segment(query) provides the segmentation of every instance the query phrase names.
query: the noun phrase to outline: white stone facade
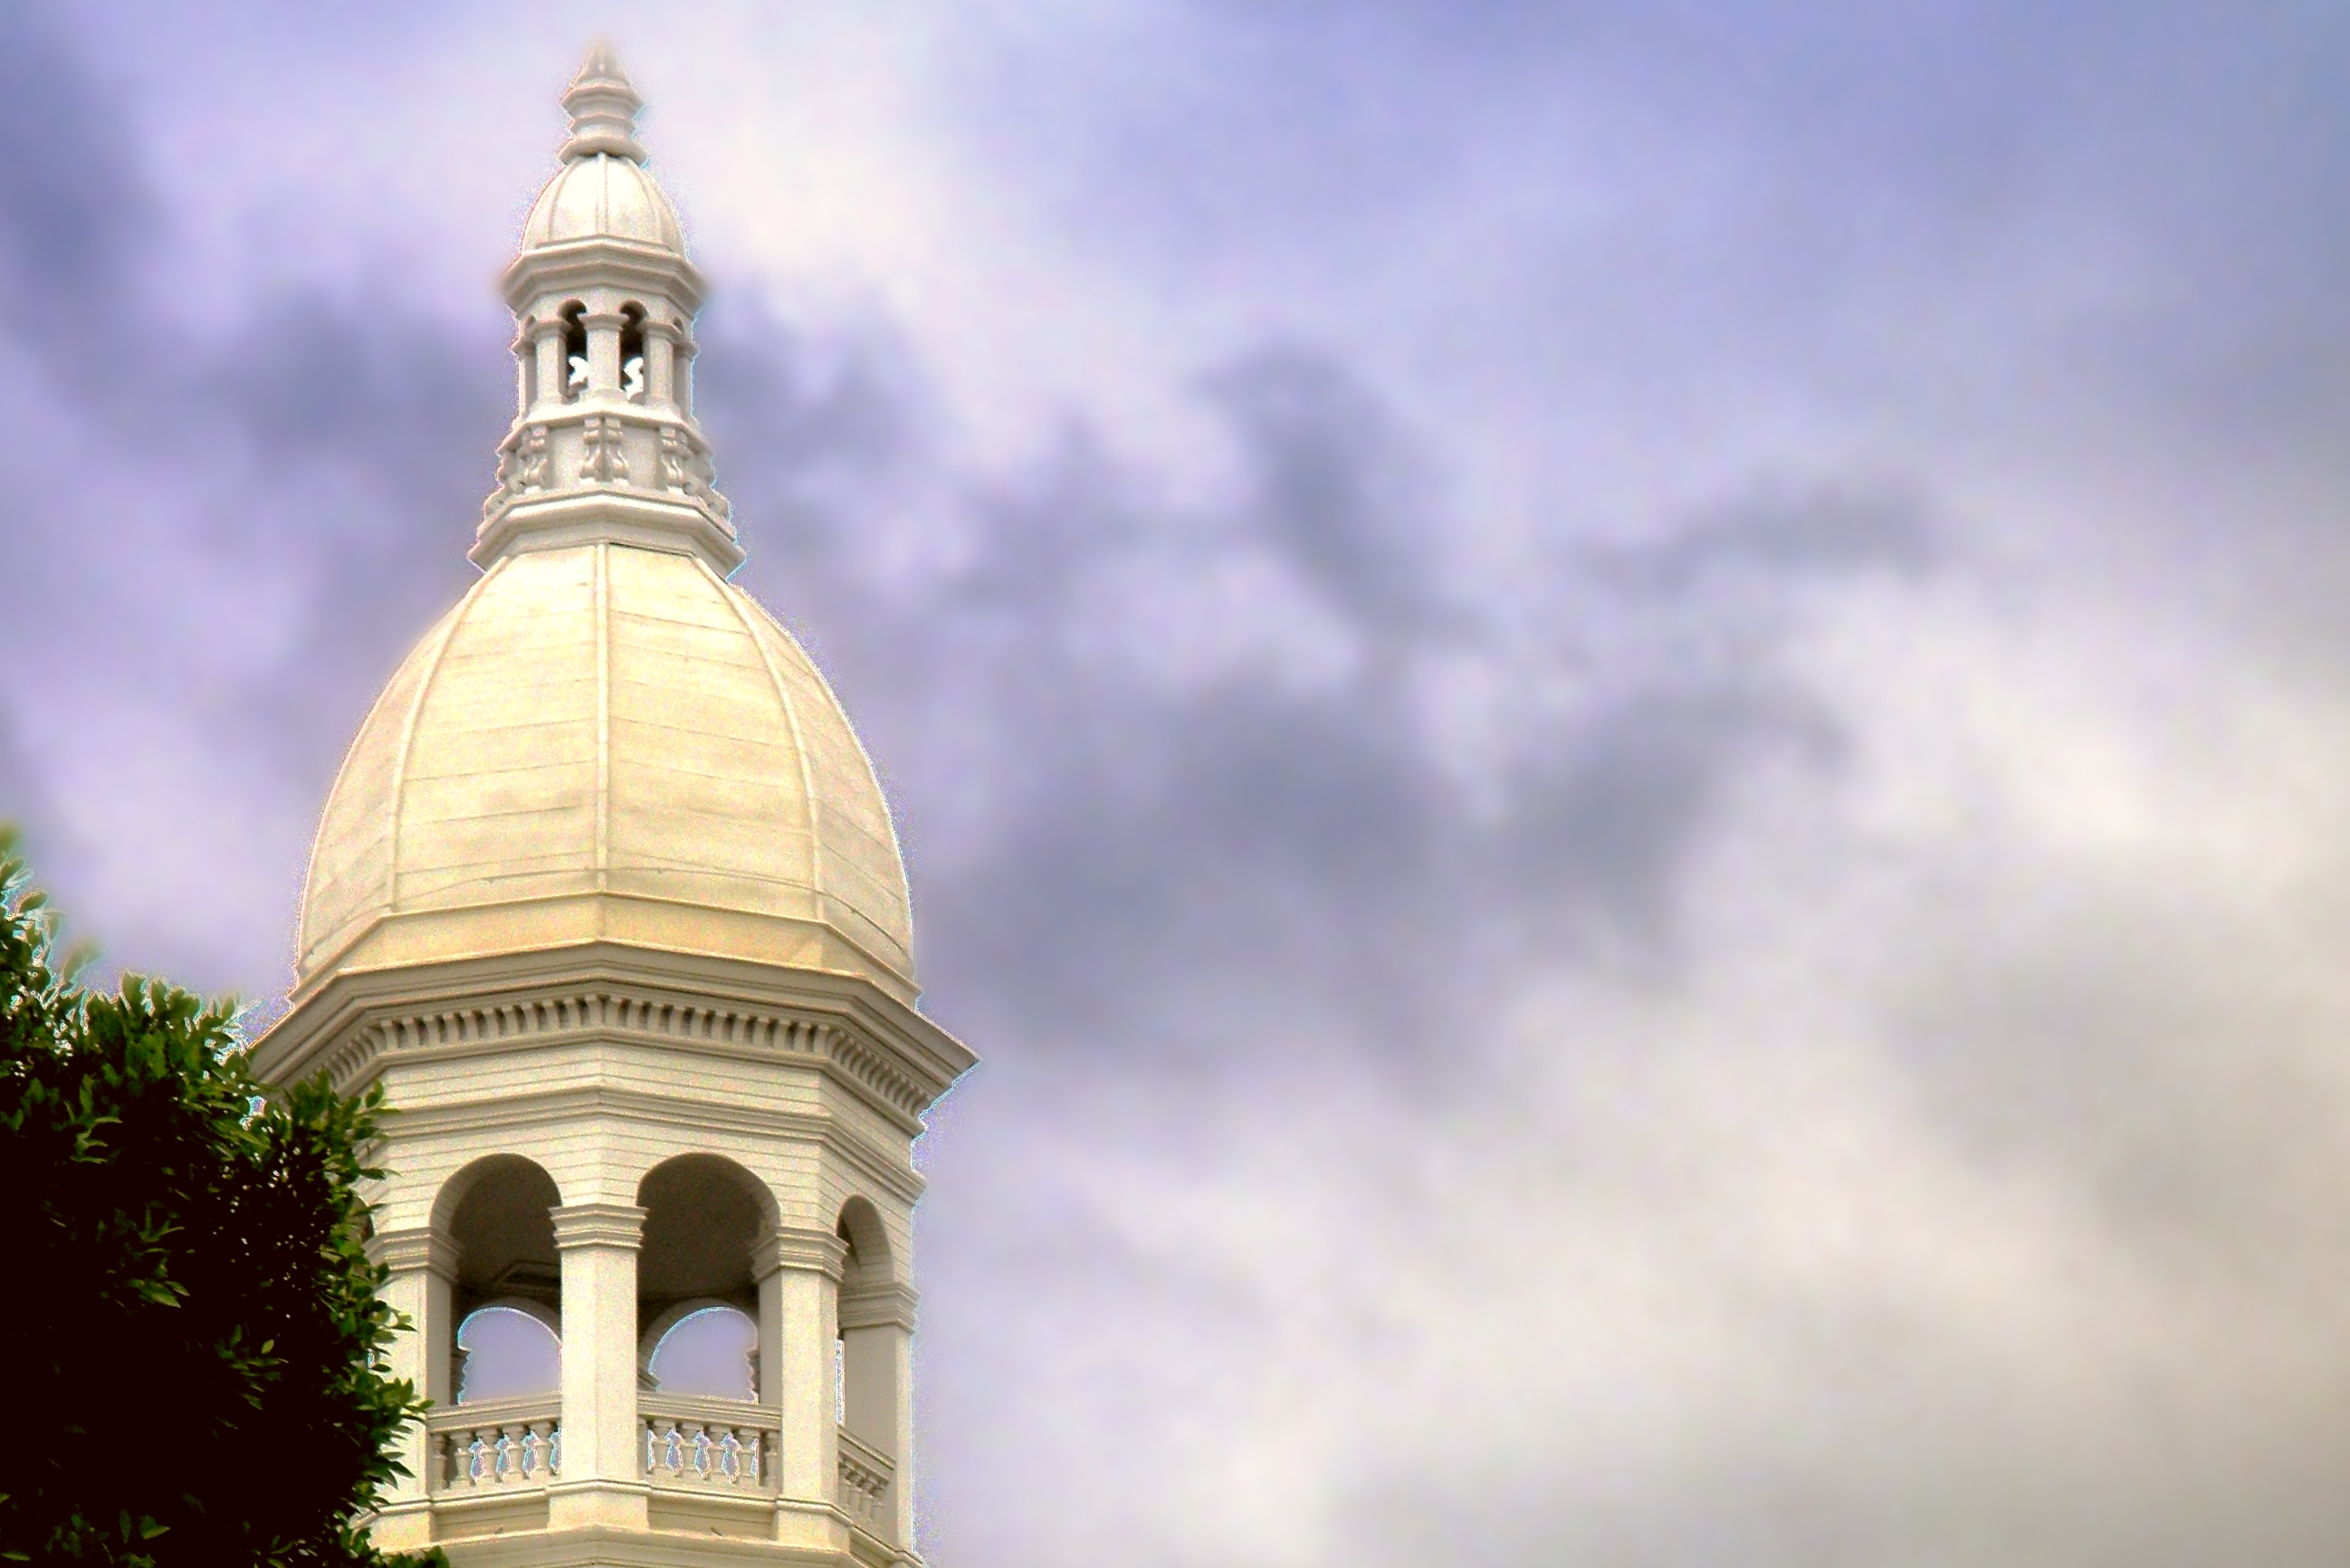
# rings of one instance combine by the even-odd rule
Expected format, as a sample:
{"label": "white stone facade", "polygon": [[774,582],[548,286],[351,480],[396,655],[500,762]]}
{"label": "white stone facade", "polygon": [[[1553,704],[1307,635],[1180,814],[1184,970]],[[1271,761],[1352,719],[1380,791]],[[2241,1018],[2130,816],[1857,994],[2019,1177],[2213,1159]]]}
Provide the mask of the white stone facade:
{"label": "white stone facade", "polygon": [[[743,557],[691,403],[691,324],[702,287],[634,136],[635,91],[599,48],[564,97],[575,125],[505,283],[517,319],[517,410],[472,556],[486,575],[411,653],[367,720],[331,794],[313,852],[291,1008],[256,1047],[262,1073],[280,1083],[324,1071],[346,1092],[381,1081],[391,1103],[372,1250],[391,1269],[390,1299],[415,1326],[394,1356],[436,1407],[403,1450],[411,1472],[373,1523],[386,1546],[443,1545],[457,1564],[914,1563],[910,1248],[920,1118],[974,1058],[916,1011],[907,885],[885,802],[848,721],[806,653],[725,576]],[[559,1336],[559,1372],[544,1389],[459,1402],[458,1324],[477,1309],[504,1305]],[[702,1309],[732,1306],[757,1325],[748,1399],[662,1391],[650,1360],[665,1330]]]}

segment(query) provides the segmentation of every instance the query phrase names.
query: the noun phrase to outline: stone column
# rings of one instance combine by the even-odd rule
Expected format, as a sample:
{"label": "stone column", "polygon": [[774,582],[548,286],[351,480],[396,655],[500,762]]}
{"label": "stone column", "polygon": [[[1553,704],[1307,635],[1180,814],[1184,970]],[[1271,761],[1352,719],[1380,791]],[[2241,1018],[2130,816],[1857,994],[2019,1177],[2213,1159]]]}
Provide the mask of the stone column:
{"label": "stone column", "polygon": [[566,349],[566,328],[561,319],[541,320],[534,327],[536,359],[536,371],[534,404],[540,406],[561,403],[566,400],[568,374]]}
{"label": "stone column", "polygon": [[675,327],[666,320],[650,319],[644,323],[647,391],[646,403],[655,406],[673,406],[675,400]]}
{"label": "stone column", "polygon": [[598,1524],[641,1530],[648,1524],[638,1404],[637,1262],[646,1211],[634,1206],[588,1203],[551,1210],[561,1267],[562,1370],[561,1380],[562,1459],[560,1472],[550,1492],[550,1527]]}
{"label": "stone column", "polygon": [[510,348],[515,362],[517,417],[526,416],[533,403],[532,386],[535,350],[526,330],[519,330]]}
{"label": "stone column", "polygon": [[913,1451],[911,1341],[918,1297],[910,1286],[893,1282],[842,1293],[837,1311],[844,1373],[845,1408],[842,1424],[850,1434],[894,1460],[885,1534],[893,1543],[911,1546],[913,1528]]}
{"label": "stone column", "polygon": [[778,1540],[826,1545],[833,1534],[829,1511],[834,1499],[837,1464],[833,1371],[837,1290],[847,1250],[838,1237],[823,1231],[785,1227],[754,1250],[753,1270],[759,1287],[761,1403],[776,1411],[780,1430],[778,1465]]}
{"label": "stone column", "polygon": [[[379,1232],[366,1245],[369,1259],[391,1271],[383,1291],[385,1300],[408,1321],[411,1331],[397,1334],[388,1355],[392,1376],[409,1380],[439,1409],[452,1403],[450,1377],[453,1357],[452,1287],[460,1251],[455,1243],[423,1228]],[[393,1480],[371,1531],[377,1542],[390,1551],[419,1550],[431,1542],[431,1493],[439,1480],[427,1428],[421,1422],[402,1429],[395,1452],[410,1474]]]}
{"label": "stone column", "polygon": [[581,318],[588,336],[588,379],[586,392],[591,396],[601,392],[618,396],[621,391],[620,339],[627,319],[619,313],[590,312]]}
{"label": "stone column", "polygon": [[681,328],[672,349],[673,398],[678,412],[691,418],[693,401],[692,364],[697,352],[697,345]]}

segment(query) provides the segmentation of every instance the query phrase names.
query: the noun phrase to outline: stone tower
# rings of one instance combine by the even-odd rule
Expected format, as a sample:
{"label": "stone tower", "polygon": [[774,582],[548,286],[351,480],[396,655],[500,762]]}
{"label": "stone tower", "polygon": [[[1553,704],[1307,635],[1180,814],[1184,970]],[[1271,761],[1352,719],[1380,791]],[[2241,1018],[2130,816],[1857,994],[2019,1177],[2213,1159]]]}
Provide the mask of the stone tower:
{"label": "stone tower", "polygon": [[435,1407],[404,1454],[411,1473],[373,1523],[387,1547],[442,1543],[457,1563],[913,1563],[910,1251],[920,1118],[974,1057],[916,1011],[908,888],[885,798],[845,713],[806,653],[728,576],[743,556],[693,410],[691,324],[704,287],[634,132],[639,95],[599,47],[563,97],[573,126],[503,284],[516,319],[517,407],[471,555],[484,576],[410,653],[365,720],[327,803],[308,867],[291,1007],[256,1050],[272,1082],[325,1072],[346,1092],[382,1082],[391,1106],[372,1247],[414,1329],[395,1355]]}

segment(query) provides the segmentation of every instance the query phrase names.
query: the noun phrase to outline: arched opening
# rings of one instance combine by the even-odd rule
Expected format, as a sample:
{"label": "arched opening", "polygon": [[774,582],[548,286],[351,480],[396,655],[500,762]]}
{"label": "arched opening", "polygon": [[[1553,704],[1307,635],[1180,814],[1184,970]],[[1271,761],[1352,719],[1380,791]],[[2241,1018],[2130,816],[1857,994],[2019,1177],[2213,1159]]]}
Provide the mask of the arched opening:
{"label": "arched opening", "polygon": [[642,1335],[641,1367],[643,1385],[659,1393],[751,1402],[757,1398],[757,1324],[753,1314],[730,1303],[702,1299],[678,1303],[659,1315]]}
{"label": "arched opening", "polygon": [[[739,1391],[710,1397],[756,1399],[759,1391],[755,1359],[757,1294],[752,1270],[752,1250],[775,1225],[775,1205],[764,1185],[740,1166],[715,1155],[697,1154],[670,1159],[649,1173],[640,1183],[636,1202],[646,1213],[639,1265],[639,1363],[645,1386],[678,1393],[669,1378],[685,1378],[693,1367],[696,1380],[735,1386]],[[726,1357],[735,1353],[746,1357],[739,1384],[732,1383]],[[742,1324],[752,1328],[738,1350],[728,1350],[740,1335]]]}
{"label": "arched opening", "polygon": [[863,1321],[862,1304],[889,1293],[893,1277],[888,1232],[873,1203],[862,1197],[850,1199],[840,1213],[836,1232],[847,1248],[839,1295],[841,1329],[836,1350],[836,1397],[839,1425],[854,1437],[886,1456],[894,1456],[898,1446],[899,1366],[895,1336],[889,1326]]}
{"label": "arched opening", "polygon": [[459,1403],[555,1392],[560,1386],[560,1268],[551,1212],[562,1201],[554,1182],[539,1166],[521,1157],[502,1154],[476,1161],[451,1179],[436,1206],[435,1227],[457,1245],[457,1262],[452,1304],[457,1333],[445,1345],[452,1358],[449,1385]]}
{"label": "arched opening", "polygon": [[540,1303],[521,1298],[505,1298],[473,1309],[460,1321],[455,1336],[458,1362],[453,1402],[459,1406],[555,1392],[560,1388],[560,1339],[556,1314]]}
{"label": "arched opening", "polygon": [[630,401],[642,402],[646,400],[648,385],[645,329],[646,311],[640,305],[630,303],[623,306],[619,353],[624,396]]}
{"label": "arched opening", "polygon": [[589,382],[589,366],[588,333],[584,320],[586,310],[584,303],[575,300],[566,304],[558,314],[564,328],[564,358],[566,372],[562,401],[577,401]]}

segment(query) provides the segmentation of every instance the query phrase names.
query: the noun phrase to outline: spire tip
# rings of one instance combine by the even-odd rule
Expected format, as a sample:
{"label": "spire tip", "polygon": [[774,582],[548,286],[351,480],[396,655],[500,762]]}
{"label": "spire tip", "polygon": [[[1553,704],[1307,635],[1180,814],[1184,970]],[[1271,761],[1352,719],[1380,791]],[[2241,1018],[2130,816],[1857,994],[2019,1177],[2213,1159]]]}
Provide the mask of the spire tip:
{"label": "spire tip", "polygon": [[595,41],[561,101],[572,119],[570,135],[559,154],[566,162],[604,152],[641,161],[647,154],[634,135],[635,119],[643,100],[618,62],[617,55],[607,40]]}

